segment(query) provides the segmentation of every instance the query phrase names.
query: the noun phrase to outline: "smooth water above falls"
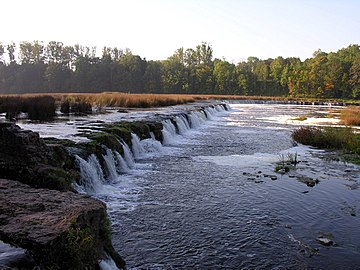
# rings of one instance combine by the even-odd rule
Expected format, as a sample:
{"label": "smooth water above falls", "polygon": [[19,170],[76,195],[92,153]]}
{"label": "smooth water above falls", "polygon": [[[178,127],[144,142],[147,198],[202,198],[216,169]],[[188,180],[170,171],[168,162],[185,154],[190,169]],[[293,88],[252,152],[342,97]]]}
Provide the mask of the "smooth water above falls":
{"label": "smooth water above falls", "polygon": [[[132,169],[126,174],[119,174],[118,180],[104,185],[102,190],[95,195],[107,203],[113,226],[113,240],[115,247],[125,259],[129,269],[360,269],[360,236],[359,221],[360,198],[359,193],[360,171],[358,166],[324,160],[325,152],[302,146],[294,147],[290,134],[298,122],[289,119],[306,114],[323,114],[329,108],[321,107],[304,107],[285,105],[258,105],[232,104],[230,112],[212,112],[209,122],[198,114],[195,129],[184,119],[175,119],[180,125],[176,133],[170,122],[163,121],[166,146],[142,154],[138,151],[136,161]],[[284,175],[276,174],[273,169],[281,154],[285,155],[298,154],[300,162],[297,170]],[[321,245],[316,239],[320,236],[331,238],[336,243],[329,247]],[[311,188],[300,181],[305,178],[318,179],[320,183]],[[277,176],[277,180],[271,180],[269,176]]]}

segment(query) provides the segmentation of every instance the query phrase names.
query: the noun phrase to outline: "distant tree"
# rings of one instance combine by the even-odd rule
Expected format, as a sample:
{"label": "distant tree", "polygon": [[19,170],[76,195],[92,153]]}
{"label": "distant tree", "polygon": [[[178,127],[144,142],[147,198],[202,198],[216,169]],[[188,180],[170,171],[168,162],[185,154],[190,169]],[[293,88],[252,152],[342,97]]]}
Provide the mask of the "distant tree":
{"label": "distant tree", "polygon": [[8,44],[7,47],[8,54],[10,63],[14,63],[16,62],[15,60],[15,56],[16,44],[13,42],[12,42]]}
{"label": "distant tree", "polygon": [[213,73],[215,81],[215,93],[224,94],[240,94],[240,91],[238,90],[237,81],[237,77],[236,68],[234,64],[230,64],[230,63],[224,60],[217,60],[219,59],[215,60],[214,65]]}
{"label": "distant tree", "polygon": [[5,64],[4,57],[3,57],[5,52],[5,48],[2,42],[0,42],[0,65]]}
{"label": "distant tree", "polygon": [[161,62],[159,61],[150,61],[146,63],[148,64],[147,65],[144,76],[144,81],[145,85],[144,88],[145,92],[154,93],[160,93],[163,91],[162,86],[162,77]]}
{"label": "distant tree", "polygon": [[356,59],[350,69],[350,76],[349,83],[351,87],[351,92],[349,98],[358,99],[360,99],[360,58],[359,58],[357,59]]}
{"label": "distant tree", "polygon": [[29,64],[34,64],[43,63],[44,61],[44,47],[41,42],[37,41],[30,42],[24,41],[20,43],[20,60],[22,63]]}

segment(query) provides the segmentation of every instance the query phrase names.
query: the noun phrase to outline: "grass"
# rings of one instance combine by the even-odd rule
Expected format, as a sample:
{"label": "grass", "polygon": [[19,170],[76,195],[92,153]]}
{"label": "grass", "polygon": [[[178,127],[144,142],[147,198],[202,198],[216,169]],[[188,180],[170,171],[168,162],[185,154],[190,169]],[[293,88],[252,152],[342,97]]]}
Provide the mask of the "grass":
{"label": "grass", "polygon": [[302,144],[309,145],[320,148],[325,149],[337,150],[341,150],[341,153],[347,160],[356,164],[360,164],[360,134],[355,132],[350,128],[341,128],[327,127],[323,128],[315,127],[302,127],[293,131],[292,138],[296,141]]}
{"label": "grass", "polygon": [[350,106],[343,110],[342,111],[340,117],[342,125],[343,124],[347,126],[360,126],[360,107],[358,106]]}
{"label": "grass", "polygon": [[296,165],[300,162],[298,160],[298,156],[297,152],[295,153],[287,153],[286,157],[284,154],[279,155],[279,162],[276,163],[275,171],[279,173],[286,173],[290,171],[291,169],[295,169]]}

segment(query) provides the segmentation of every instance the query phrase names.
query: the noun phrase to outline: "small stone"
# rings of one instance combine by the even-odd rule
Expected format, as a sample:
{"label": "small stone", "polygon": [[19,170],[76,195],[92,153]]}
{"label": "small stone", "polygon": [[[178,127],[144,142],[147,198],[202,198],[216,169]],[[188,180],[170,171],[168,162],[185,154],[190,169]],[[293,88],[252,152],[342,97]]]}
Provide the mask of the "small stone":
{"label": "small stone", "polygon": [[277,180],[278,179],[277,176],[271,176],[271,180]]}
{"label": "small stone", "polygon": [[258,171],[258,174],[261,174],[262,172],[263,171]]}
{"label": "small stone", "polygon": [[243,175],[246,175],[247,173],[248,172],[243,172]]}
{"label": "small stone", "polygon": [[318,237],[317,240],[319,243],[325,246],[332,246],[334,244],[333,240],[330,239],[325,237]]}
{"label": "small stone", "polygon": [[295,175],[289,175],[289,178],[295,178]]}
{"label": "small stone", "polygon": [[305,194],[309,193],[309,191],[304,191],[301,193]]}

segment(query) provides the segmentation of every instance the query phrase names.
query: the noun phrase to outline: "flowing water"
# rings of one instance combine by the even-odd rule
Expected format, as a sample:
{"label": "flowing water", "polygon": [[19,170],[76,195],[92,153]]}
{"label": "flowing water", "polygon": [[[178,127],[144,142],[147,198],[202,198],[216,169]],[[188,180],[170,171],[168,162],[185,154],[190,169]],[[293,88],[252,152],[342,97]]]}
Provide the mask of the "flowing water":
{"label": "flowing water", "polygon": [[[291,138],[291,131],[299,125],[316,124],[311,116],[304,123],[292,119],[298,116],[307,115],[316,116],[316,121],[325,124],[336,121],[326,118],[329,108],[322,107],[267,104],[233,104],[228,112],[221,105],[198,112],[194,111],[177,115],[173,121],[163,119],[164,145],[153,139],[141,140],[133,133],[132,150],[123,143],[125,151],[124,157],[108,149],[104,158],[106,165],[103,169],[94,155],[85,160],[76,157],[84,179],[78,189],[106,202],[113,227],[113,245],[126,261],[129,269],[360,269],[360,192],[360,170],[359,166],[328,160],[326,152],[299,145],[295,146]],[[296,157],[300,161],[295,169],[285,174],[274,173],[275,164],[286,157]],[[318,240],[319,236],[331,239],[335,244],[325,247]],[[102,261],[101,269],[115,269],[111,262]],[[315,181],[316,185],[306,185],[308,179]]]}

